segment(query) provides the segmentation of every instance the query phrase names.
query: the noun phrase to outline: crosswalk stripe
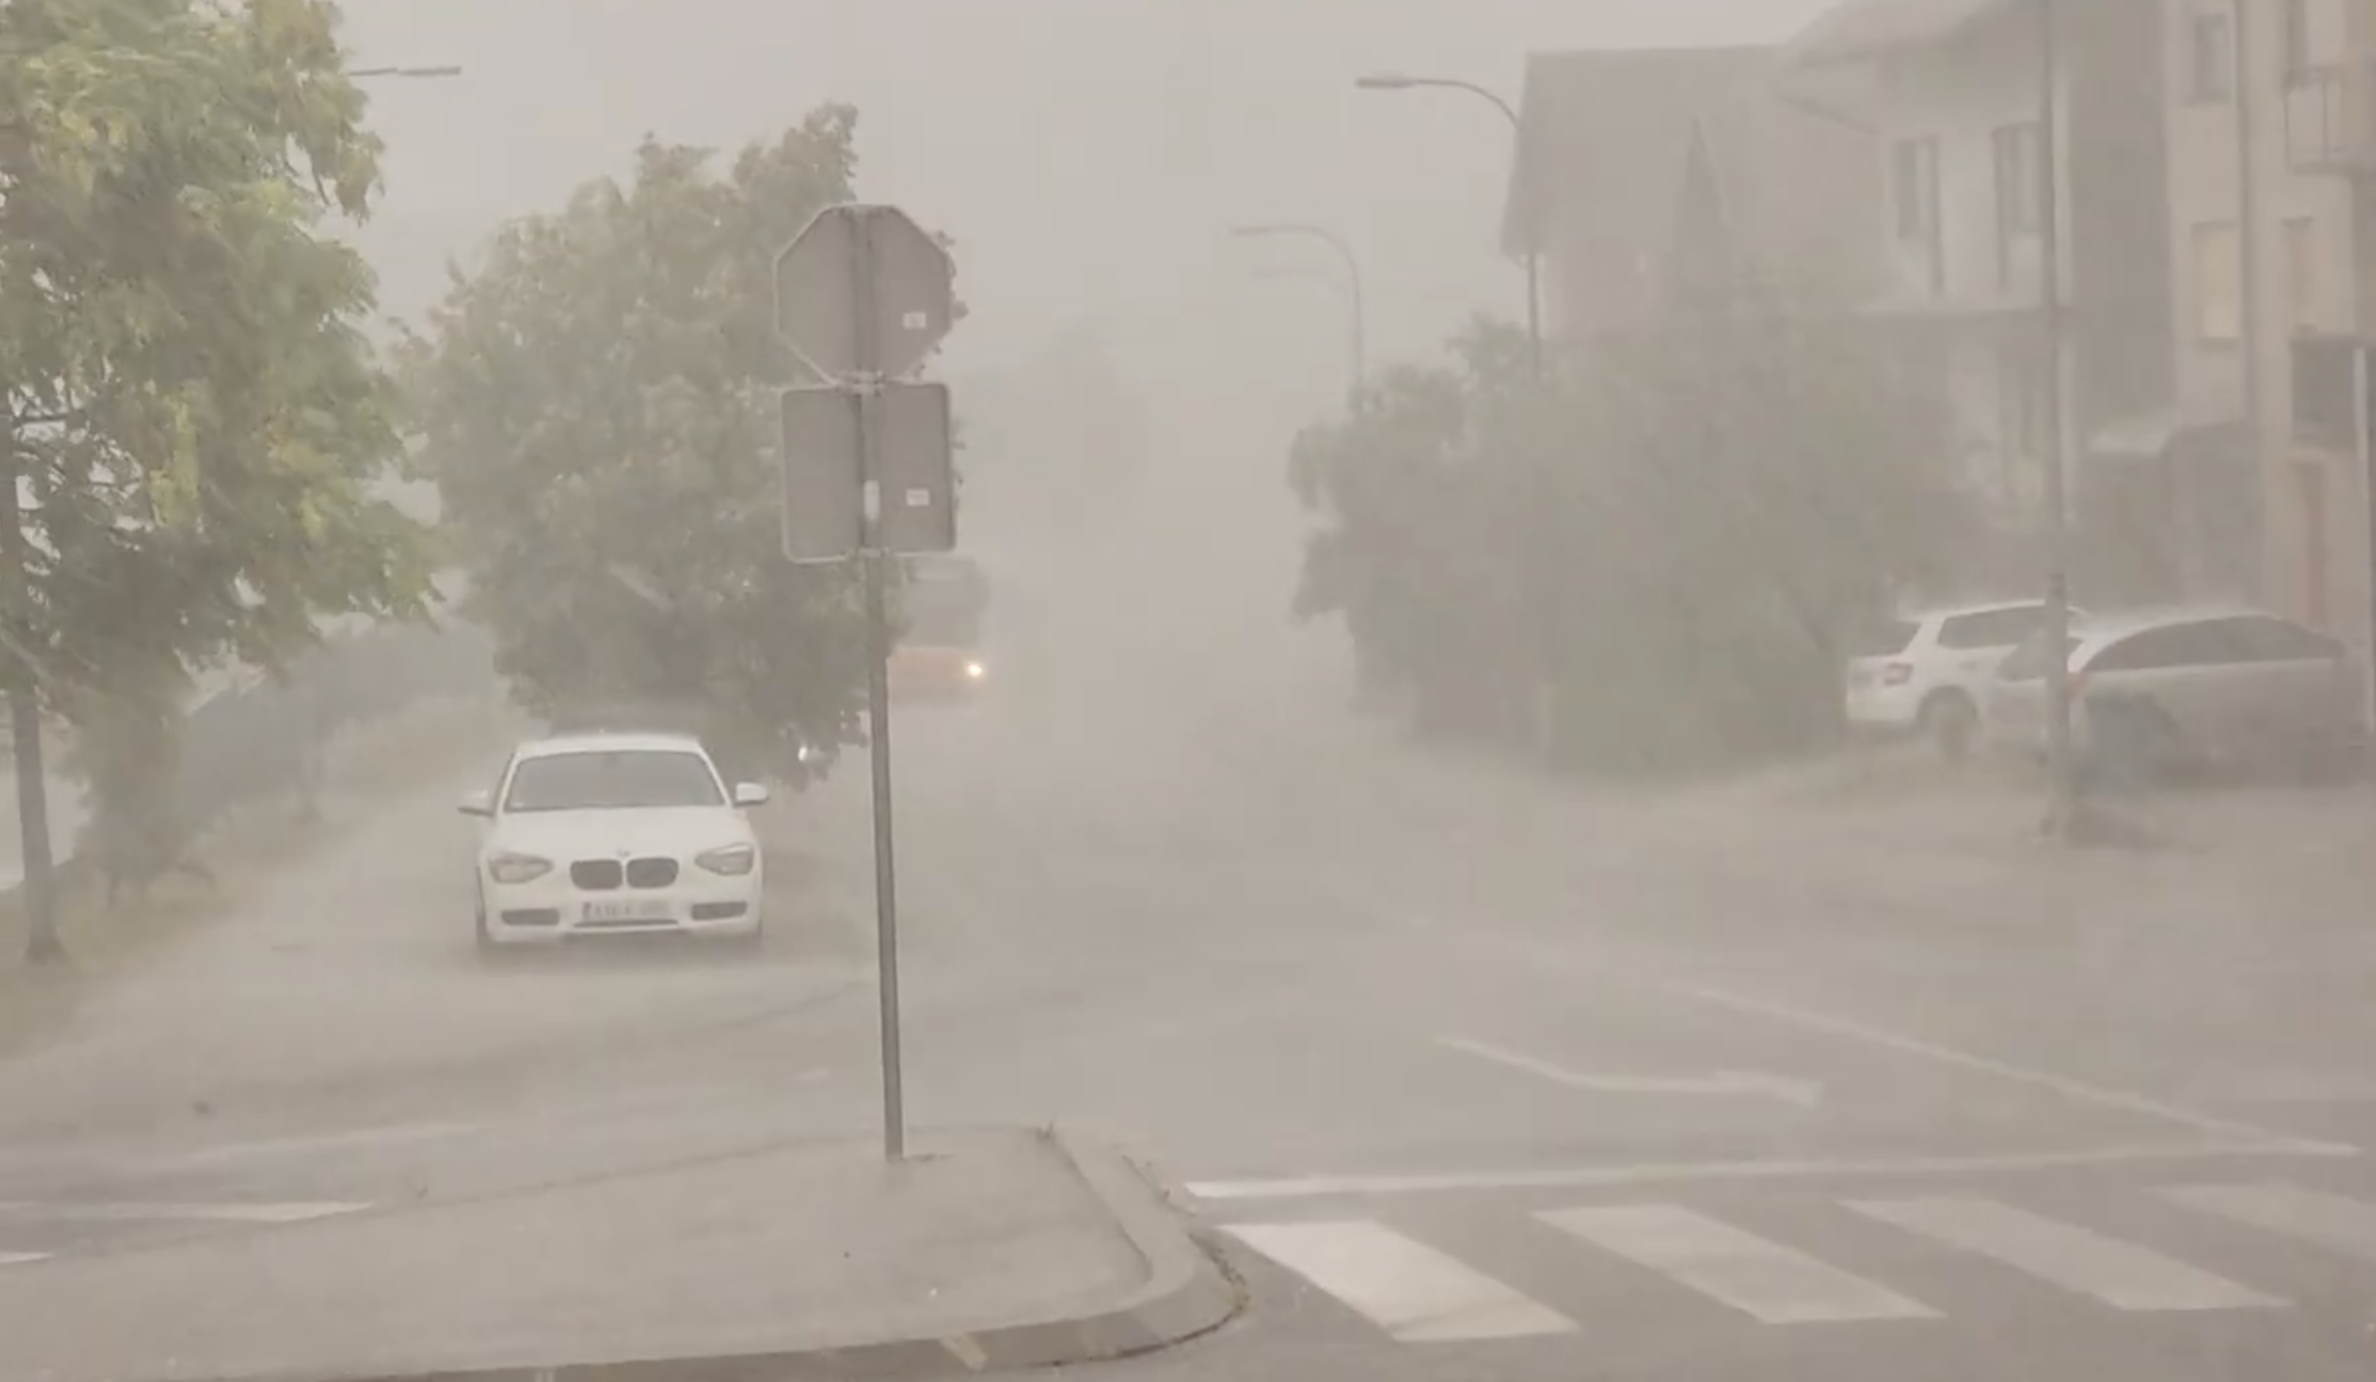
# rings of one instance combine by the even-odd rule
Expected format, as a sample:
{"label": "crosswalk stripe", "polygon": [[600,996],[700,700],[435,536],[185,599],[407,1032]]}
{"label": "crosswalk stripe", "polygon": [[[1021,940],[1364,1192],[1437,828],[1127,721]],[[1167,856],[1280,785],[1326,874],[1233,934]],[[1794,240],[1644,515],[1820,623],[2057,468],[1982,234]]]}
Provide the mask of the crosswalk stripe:
{"label": "crosswalk stripe", "polygon": [[1767,1324],[1936,1318],[1938,1311],[1815,1259],[1680,1206],[1653,1204],[1578,1208],[1543,1212],[1536,1217],[1578,1238],[1663,1275]]}
{"label": "crosswalk stripe", "polygon": [[1978,1255],[2126,1311],[2185,1311],[2283,1306],[2280,1301],[2155,1252],[2012,1206],[1980,1198],[1938,1197],[1849,1202],[1850,1209],[1916,1235]]}
{"label": "crosswalk stripe", "polygon": [[1352,1221],[1234,1225],[1226,1231],[1405,1342],[1439,1342],[1523,1337],[1574,1332],[1576,1324],[1497,1280],[1373,1221]]}
{"label": "crosswalk stripe", "polygon": [[2376,1261],[2376,1207],[2356,1200],[2279,1183],[2165,1187],[2155,1192],[2161,1197],[2188,1208],[2314,1244],[2364,1261]]}

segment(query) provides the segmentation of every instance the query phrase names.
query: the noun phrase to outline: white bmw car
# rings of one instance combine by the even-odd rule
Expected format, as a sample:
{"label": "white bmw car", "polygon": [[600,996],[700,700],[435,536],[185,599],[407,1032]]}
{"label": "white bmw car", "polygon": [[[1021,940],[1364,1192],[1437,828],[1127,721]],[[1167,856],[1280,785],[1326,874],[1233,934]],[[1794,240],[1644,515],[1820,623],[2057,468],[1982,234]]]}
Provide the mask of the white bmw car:
{"label": "white bmw car", "polygon": [[599,734],[530,740],[512,751],[493,792],[473,793],[461,810],[481,820],[476,876],[478,944],[483,949],[624,934],[687,934],[758,943],[764,935],[763,859],[745,809],[768,801],[767,788],[751,782],[729,788],[696,738],[675,734]]}

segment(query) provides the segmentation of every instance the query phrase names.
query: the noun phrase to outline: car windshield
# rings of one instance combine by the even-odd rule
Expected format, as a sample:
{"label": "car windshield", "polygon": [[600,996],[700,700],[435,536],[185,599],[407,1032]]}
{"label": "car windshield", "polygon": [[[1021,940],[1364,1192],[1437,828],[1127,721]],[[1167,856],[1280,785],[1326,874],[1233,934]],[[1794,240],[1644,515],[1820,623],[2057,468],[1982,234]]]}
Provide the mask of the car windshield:
{"label": "car windshield", "polygon": [[513,812],[719,806],[724,800],[717,777],[702,756],[681,750],[592,750],[539,756],[524,760],[514,769],[503,810]]}

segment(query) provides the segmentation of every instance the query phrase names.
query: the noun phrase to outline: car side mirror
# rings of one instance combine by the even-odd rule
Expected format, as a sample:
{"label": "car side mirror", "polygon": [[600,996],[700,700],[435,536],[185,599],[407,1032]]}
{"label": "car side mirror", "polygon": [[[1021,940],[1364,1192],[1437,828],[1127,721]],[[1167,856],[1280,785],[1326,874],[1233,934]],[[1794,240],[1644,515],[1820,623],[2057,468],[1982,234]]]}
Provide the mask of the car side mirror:
{"label": "car side mirror", "polygon": [[484,791],[475,791],[465,796],[459,806],[460,813],[467,816],[490,818],[494,815],[491,793]]}
{"label": "car side mirror", "polygon": [[753,807],[767,804],[771,795],[768,788],[762,784],[753,782],[742,782],[735,786],[733,796],[734,804],[738,807]]}

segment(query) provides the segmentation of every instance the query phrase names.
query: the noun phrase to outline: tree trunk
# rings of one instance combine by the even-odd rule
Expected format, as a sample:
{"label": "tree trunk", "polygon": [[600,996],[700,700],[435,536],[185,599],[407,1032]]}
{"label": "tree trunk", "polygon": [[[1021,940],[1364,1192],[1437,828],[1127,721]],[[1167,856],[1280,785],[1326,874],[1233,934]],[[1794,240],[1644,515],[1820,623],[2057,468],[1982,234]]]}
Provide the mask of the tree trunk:
{"label": "tree trunk", "polygon": [[13,430],[0,428],[0,581],[5,581],[0,615],[14,626],[9,648],[0,650],[5,680],[21,840],[22,902],[27,921],[25,960],[30,965],[51,965],[67,959],[58,928],[36,668],[29,661],[30,633],[19,616],[28,606],[26,547]]}

